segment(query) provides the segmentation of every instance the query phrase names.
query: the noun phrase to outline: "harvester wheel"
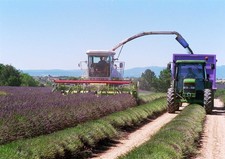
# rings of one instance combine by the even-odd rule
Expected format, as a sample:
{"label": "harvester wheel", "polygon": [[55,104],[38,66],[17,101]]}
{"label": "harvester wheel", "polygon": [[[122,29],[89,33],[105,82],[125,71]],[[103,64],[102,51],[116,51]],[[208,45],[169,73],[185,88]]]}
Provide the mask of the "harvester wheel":
{"label": "harvester wheel", "polygon": [[211,114],[212,112],[213,106],[212,91],[211,89],[205,89],[204,92],[204,107],[207,114]]}
{"label": "harvester wheel", "polygon": [[175,93],[174,88],[169,88],[167,94],[167,111],[170,113],[174,113],[178,108],[179,110],[179,104],[177,103],[176,105],[175,100]]}

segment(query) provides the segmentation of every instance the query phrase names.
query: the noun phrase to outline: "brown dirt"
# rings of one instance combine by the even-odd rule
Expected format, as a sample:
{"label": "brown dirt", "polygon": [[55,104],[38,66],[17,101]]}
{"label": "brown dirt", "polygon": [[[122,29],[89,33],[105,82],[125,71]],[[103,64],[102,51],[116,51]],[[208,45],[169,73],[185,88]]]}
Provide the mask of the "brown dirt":
{"label": "brown dirt", "polygon": [[225,111],[223,105],[223,104],[220,100],[216,99],[215,98],[214,105],[214,109],[212,115],[207,115],[202,139],[201,146],[198,156],[197,155],[196,159],[225,159]]}
{"label": "brown dirt", "polygon": [[[140,146],[142,144],[151,138],[152,135],[156,133],[159,129],[167,123],[171,121],[177,114],[172,114],[166,113],[162,115],[154,120],[143,126],[134,132],[129,134],[125,138],[118,141],[118,144],[115,145],[111,148],[101,154],[97,154],[97,157],[92,158],[94,159],[114,159],[119,157],[120,156],[125,154],[136,147]],[[183,108],[182,106],[181,110]]]}

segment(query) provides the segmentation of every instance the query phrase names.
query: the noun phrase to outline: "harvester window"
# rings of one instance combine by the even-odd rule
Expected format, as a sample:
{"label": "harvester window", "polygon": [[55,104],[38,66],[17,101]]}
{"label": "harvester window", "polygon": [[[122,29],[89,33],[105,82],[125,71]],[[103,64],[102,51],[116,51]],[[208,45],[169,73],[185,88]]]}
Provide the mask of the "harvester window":
{"label": "harvester window", "polygon": [[114,64],[112,69],[111,76],[113,78],[117,79],[121,79],[122,78],[120,72],[119,72],[116,64]]}
{"label": "harvester window", "polygon": [[108,62],[106,62],[104,57],[100,57],[100,62],[99,60],[98,65],[99,69],[104,69],[106,67],[107,63]]}

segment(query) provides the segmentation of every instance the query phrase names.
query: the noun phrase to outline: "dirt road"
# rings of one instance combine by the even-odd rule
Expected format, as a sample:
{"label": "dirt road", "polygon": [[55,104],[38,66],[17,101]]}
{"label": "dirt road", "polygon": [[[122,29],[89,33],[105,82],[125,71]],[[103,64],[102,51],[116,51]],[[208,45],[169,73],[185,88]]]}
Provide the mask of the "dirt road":
{"label": "dirt road", "polygon": [[125,154],[134,148],[137,147],[146,141],[150,139],[152,135],[156,133],[161,127],[172,120],[177,114],[173,114],[165,113],[156,119],[145,125],[136,131],[130,134],[124,139],[120,140],[118,144],[115,145],[107,151],[101,154],[100,154],[96,157],[93,158],[95,159],[114,159],[124,154]]}
{"label": "dirt road", "polygon": [[221,100],[216,99],[214,102],[214,107],[213,114],[211,115],[207,115],[205,124],[203,136],[201,145],[201,149],[199,151],[199,155],[195,158],[198,159],[225,159],[225,111],[223,108],[223,103],[219,101]]}
{"label": "dirt road", "polygon": [[[197,159],[225,159],[225,110],[223,107],[223,103],[219,101],[221,100],[215,99],[214,104],[214,109],[212,115],[207,115],[206,118],[203,135],[201,143],[201,147],[198,152],[198,155],[194,158]],[[118,144],[101,154],[99,154],[93,159],[114,159],[124,154],[125,154],[134,148],[137,147],[146,141],[150,139],[152,135],[156,133],[161,127],[172,120],[177,114],[170,114],[166,113],[149,123],[145,125],[136,131],[130,134],[124,139],[120,140]]]}

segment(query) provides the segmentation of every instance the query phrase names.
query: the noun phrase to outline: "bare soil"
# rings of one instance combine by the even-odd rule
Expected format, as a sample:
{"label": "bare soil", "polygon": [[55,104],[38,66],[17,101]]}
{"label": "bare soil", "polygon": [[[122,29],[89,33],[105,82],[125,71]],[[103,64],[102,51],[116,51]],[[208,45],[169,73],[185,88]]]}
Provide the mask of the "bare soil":
{"label": "bare soil", "polygon": [[[166,113],[160,116],[154,120],[143,126],[137,130],[127,135],[126,136],[125,138],[121,139],[112,147],[106,151],[102,152],[104,153],[99,154],[98,153],[96,157],[93,157],[93,159],[115,159],[122,155],[126,154],[127,153],[136,147],[140,146],[142,144],[151,138],[151,136],[155,134],[160,128],[172,120],[179,112],[179,110],[176,114],[172,114]],[[183,109],[183,108],[184,107],[180,108]]]}
{"label": "bare soil", "polygon": [[197,156],[196,159],[225,159],[225,110],[223,104],[220,100],[216,99],[214,101],[214,109],[212,115],[207,115],[206,118],[206,122],[205,122],[203,135],[201,143],[201,147]]}

